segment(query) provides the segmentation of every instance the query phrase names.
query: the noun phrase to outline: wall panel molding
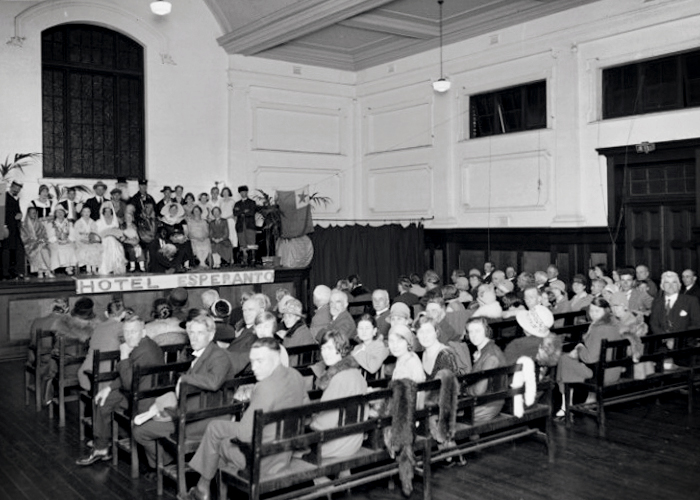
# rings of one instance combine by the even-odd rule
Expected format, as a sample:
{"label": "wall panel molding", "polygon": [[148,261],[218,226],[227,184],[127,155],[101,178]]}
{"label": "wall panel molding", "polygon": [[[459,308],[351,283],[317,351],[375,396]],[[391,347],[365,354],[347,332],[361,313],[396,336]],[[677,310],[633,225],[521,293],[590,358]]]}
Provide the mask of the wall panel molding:
{"label": "wall panel molding", "polygon": [[363,111],[363,124],[365,131],[365,154],[374,154],[429,147],[433,147],[433,135],[432,100],[426,97],[419,100],[401,102],[381,107],[366,107]]}
{"label": "wall panel molding", "polygon": [[432,167],[426,163],[387,167],[371,169],[367,172],[368,178],[368,193],[367,202],[369,211],[374,214],[389,215],[405,215],[428,216],[433,213],[433,188],[434,184]]}

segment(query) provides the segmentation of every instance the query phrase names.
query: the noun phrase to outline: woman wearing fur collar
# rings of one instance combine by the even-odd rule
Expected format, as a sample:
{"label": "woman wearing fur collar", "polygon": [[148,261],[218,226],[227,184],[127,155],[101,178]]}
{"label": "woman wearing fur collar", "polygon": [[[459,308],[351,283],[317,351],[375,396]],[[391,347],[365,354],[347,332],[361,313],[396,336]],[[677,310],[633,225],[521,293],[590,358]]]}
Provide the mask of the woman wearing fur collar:
{"label": "woman wearing fur collar", "polygon": [[[365,394],[367,390],[367,384],[354,357],[350,355],[350,344],[343,334],[336,330],[328,330],[323,336],[321,342],[321,355],[327,368],[316,381],[316,388],[324,390],[320,401],[327,401],[352,396]],[[362,433],[330,441],[322,445],[322,455],[324,459],[349,456],[357,452],[361,447],[363,439]],[[338,419],[338,410],[332,410],[315,415],[310,425],[312,429],[319,430],[328,429],[337,427]]]}

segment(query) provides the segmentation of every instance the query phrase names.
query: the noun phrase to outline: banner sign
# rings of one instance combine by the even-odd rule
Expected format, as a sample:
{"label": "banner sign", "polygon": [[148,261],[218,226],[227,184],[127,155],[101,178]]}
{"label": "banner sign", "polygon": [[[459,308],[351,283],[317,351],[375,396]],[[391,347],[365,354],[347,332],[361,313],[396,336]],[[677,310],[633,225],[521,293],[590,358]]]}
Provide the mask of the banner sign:
{"label": "banner sign", "polygon": [[254,284],[273,283],[275,276],[274,270],[257,270],[229,272],[211,272],[141,276],[109,276],[89,278],[76,278],[76,294],[85,294],[114,293],[124,292],[154,290],[167,290],[179,287],[187,288],[200,287],[235,286]]}

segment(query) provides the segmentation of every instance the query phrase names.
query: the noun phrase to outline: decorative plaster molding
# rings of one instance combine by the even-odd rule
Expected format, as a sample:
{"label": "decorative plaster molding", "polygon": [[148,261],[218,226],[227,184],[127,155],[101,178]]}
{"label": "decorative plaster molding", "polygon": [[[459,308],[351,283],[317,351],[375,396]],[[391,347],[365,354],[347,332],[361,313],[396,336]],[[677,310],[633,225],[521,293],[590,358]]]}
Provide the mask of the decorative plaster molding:
{"label": "decorative plaster molding", "polygon": [[67,0],[56,0],[39,2],[22,11],[15,17],[14,24],[15,33],[11,40],[18,39],[24,41],[26,33],[39,33],[45,29],[62,23],[73,22],[86,22],[117,29],[140,42],[146,47],[153,47],[156,53],[163,54],[170,54],[168,38],[160,31],[154,28],[132,12],[113,3],[105,3],[93,1]]}
{"label": "decorative plaster molding", "polygon": [[171,54],[165,53],[160,53],[160,55],[161,61],[163,65],[173,65],[173,66],[177,65],[177,64],[172,57]]}
{"label": "decorative plaster molding", "polygon": [[26,39],[25,37],[17,36],[11,36],[6,43],[6,45],[11,46],[17,47],[18,48],[22,48],[24,43]]}

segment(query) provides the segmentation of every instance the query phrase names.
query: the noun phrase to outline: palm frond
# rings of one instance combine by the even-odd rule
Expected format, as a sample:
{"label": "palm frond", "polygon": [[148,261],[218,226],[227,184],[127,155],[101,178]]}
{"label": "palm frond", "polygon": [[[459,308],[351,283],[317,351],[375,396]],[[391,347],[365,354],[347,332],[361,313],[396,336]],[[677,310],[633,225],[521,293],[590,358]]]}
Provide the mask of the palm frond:
{"label": "palm frond", "polygon": [[317,191],[309,196],[309,201],[313,202],[312,209],[314,208],[314,205],[317,206],[323,205],[326,209],[332,202],[332,198],[325,196],[319,196]]}
{"label": "palm frond", "polygon": [[6,156],[5,161],[0,166],[0,174],[2,179],[4,179],[14,170],[18,170],[24,174],[23,168],[41,156],[41,153],[24,153],[22,154],[15,154],[14,159],[10,162],[10,155]]}

